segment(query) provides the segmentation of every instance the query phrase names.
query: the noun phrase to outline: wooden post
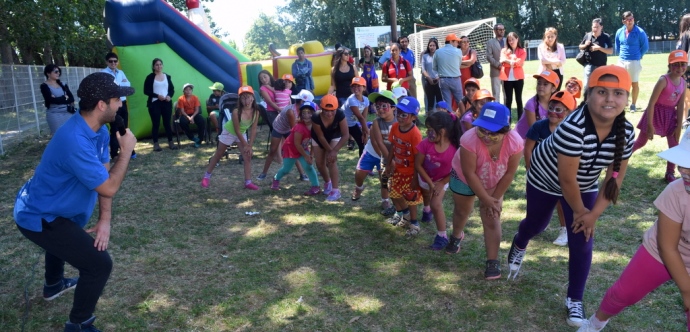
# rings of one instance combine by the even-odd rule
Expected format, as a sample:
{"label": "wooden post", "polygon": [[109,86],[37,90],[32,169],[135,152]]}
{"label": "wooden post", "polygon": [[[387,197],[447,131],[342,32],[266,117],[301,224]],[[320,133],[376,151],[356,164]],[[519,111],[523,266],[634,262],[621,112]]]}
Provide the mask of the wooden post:
{"label": "wooden post", "polygon": [[398,38],[397,33],[397,17],[396,0],[390,0],[390,4],[391,10],[390,8],[391,24],[391,41],[393,42],[397,42]]}

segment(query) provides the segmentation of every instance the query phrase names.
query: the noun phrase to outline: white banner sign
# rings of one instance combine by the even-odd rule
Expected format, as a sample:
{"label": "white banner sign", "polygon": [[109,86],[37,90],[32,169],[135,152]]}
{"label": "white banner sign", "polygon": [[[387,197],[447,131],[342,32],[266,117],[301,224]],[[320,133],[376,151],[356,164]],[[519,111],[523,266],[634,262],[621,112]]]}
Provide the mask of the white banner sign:
{"label": "white banner sign", "polygon": [[[385,42],[390,41],[390,34],[391,30],[390,26],[372,26],[368,27],[355,27],[354,31],[355,33],[355,48],[362,48],[368,45],[372,47],[385,46]],[[379,39],[381,39],[384,45],[379,45]],[[398,25],[398,35],[400,35],[400,28]],[[388,35],[387,39],[384,35]]]}

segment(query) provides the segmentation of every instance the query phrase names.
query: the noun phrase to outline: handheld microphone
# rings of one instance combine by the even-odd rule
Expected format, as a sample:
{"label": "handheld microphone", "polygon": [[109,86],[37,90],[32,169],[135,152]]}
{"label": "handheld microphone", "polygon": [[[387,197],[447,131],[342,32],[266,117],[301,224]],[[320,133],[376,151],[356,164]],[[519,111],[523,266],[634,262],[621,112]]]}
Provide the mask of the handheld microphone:
{"label": "handheld microphone", "polygon": [[115,122],[115,126],[121,136],[124,136],[126,134],[126,130],[123,118],[121,116],[117,115],[116,114]]}

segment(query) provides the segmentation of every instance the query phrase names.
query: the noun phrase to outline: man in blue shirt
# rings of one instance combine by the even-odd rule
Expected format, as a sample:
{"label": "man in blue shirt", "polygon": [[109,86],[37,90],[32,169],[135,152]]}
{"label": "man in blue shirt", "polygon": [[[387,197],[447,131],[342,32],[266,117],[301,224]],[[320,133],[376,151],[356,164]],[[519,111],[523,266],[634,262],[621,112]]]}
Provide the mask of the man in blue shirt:
{"label": "man in blue shirt", "polygon": [[[119,60],[118,55],[110,51],[105,57],[107,67],[101,71],[113,76],[116,84],[125,87],[130,87],[131,85],[123,71],[118,68]],[[110,152],[111,160],[118,156],[119,150],[119,145],[115,135],[116,127],[113,122],[110,125]],[[126,96],[121,96],[122,106],[118,109],[117,113],[123,120],[125,127],[128,127],[128,110]],[[130,158],[135,159],[137,154],[133,150]]]}
{"label": "man in blue shirt", "polygon": [[[23,185],[16,198],[13,215],[19,231],[27,238],[45,250],[45,281],[42,294],[45,300],[53,300],[68,290],[75,289],[74,301],[64,331],[98,331],[93,325],[95,307],[111,272],[112,262],[107,250],[109,241],[112,201],[125,176],[131,158],[117,158],[111,169],[109,154],[109,133],[105,124],[113,122],[122,103],[121,98],[134,94],[134,88],[118,86],[109,73],[98,72],[88,75],[79,85],[78,92],[80,112],[71,117],[55,134],[47,146],[32,178]],[[116,134],[121,151],[126,156],[131,155],[137,140],[128,128],[125,135]],[[79,270],[80,278],[64,278],[65,261]],[[92,215],[97,199],[99,206],[98,222],[91,229],[83,230]],[[94,238],[89,233],[96,234]]]}
{"label": "man in blue shirt", "polygon": [[632,82],[632,102],[630,106],[630,112],[636,112],[636,103],[639,92],[639,77],[642,67],[640,61],[645,54],[649,50],[648,38],[644,30],[635,24],[635,20],[632,12],[627,11],[622,14],[624,25],[616,33],[615,38],[614,51],[619,52],[619,59],[618,66],[624,67],[630,75]]}
{"label": "man in blue shirt", "polygon": [[414,52],[408,48],[409,44],[409,39],[406,35],[398,39],[398,44],[399,42],[401,48],[400,51],[400,55],[410,63],[412,67],[412,78],[409,82],[409,95],[413,97],[417,98],[417,87],[416,80],[414,74],[414,69],[416,62],[416,58]]}
{"label": "man in blue shirt", "polygon": [[453,98],[455,98],[458,108],[459,114],[463,114],[465,110],[462,102],[463,96],[463,91],[461,81],[461,77],[460,66],[462,62],[462,50],[457,47],[461,40],[453,33],[446,35],[444,47],[439,48],[433,55],[433,68],[438,74],[440,79],[439,84],[444,101],[450,105],[452,104]]}

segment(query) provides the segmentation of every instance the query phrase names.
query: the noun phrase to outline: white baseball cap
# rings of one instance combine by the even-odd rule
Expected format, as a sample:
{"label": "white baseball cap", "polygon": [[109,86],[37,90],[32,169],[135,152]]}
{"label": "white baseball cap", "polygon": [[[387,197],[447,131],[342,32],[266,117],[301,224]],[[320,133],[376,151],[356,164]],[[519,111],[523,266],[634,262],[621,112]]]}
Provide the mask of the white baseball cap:
{"label": "white baseball cap", "polygon": [[314,99],[314,95],[309,90],[303,89],[296,95],[291,95],[291,98],[296,100],[300,100],[312,102]]}
{"label": "white baseball cap", "polygon": [[392,89],[393,95],[394,95],[396,99],[401,99],[399,98],[404,97],[408,96],[407,90],[403,87],[402,87],[399,86]]}
{"label": "white baseball cap", "polygon": [[690,168],[690,126],[682,136],[678,145],[672,148],[665,150],[658,154],[659,157],[677,165],[686,168]]}

